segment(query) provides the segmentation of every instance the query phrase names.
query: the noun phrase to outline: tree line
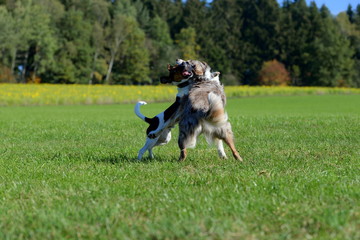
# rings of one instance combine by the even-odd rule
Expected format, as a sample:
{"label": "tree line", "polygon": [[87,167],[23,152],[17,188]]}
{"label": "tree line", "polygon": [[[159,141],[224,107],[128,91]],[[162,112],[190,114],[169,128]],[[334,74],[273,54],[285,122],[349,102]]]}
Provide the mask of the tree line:
{"label": "tree line", "polygon": [[215,0],[208,2],[201,0],[6,0],[0,0],[0,82],[14,82],[100,84],[158,84],[159,76],[167,74],[166,63],[173,62],[176,58],[205,60],[214,70],[220,71],[222,82],[233,85],[258,85],[337,86],[360,87],[360,4],[354,7],[349,6],[347,10],[334,17],[325,5],[318,7],[314,1],[308,6],[304,0],[286,0],[280,5],[274,0]]}

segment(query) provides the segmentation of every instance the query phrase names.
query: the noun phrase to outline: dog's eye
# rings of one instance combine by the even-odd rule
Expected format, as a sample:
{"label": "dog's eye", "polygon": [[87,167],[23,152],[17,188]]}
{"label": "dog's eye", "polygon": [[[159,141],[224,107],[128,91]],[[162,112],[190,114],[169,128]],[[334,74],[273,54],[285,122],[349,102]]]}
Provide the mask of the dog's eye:
{"label": "dog's eye", "polygon": [[191,68],[195,68],[197,66],[195,65],[190,65],[193,67]]}

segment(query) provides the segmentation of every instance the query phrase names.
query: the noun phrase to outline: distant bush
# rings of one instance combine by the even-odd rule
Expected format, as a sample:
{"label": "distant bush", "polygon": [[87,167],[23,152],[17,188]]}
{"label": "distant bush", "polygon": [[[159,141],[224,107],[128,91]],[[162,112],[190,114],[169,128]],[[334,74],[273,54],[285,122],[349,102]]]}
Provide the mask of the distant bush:
{"label": "distant bush", "polygon": [[259,74],[259,81],[260,85],[273,86],[285,86],[289,85],[290,81],[290,75],[288,71],[286,69],[284,65],[276,60],[274,60],[270,61],[264,62]]}

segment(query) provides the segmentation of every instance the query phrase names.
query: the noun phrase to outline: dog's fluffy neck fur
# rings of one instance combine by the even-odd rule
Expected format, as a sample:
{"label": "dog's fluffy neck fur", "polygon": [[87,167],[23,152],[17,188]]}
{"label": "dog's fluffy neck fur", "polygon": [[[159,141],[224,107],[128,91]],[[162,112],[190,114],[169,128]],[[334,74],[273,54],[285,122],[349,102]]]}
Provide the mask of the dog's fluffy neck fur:
{"label": "dog's fluffy neck fur", "polygon": [[[180,84],[178,85],[177,86],[177,90],[178,92],[176,96],[181,98],[182,97],[185,95],[187,95],[189,92],[190,85],[191,85],[189,81],[191,80],[186,81],[188,82],[184,82],[185,86]],[[178,86],[181,85],[180,87]],[[185,84],[186,83],[188,84]]]}

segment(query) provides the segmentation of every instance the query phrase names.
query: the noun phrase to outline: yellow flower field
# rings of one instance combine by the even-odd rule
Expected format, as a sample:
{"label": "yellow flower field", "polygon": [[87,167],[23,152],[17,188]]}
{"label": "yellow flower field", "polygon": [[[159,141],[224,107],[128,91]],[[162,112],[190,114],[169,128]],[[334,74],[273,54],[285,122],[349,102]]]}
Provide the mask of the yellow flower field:
{"label": "yellow flower field", "polygon": [[[133,103],[139,100],[150,102],[173,101],[177,91],[175,86],[162,85],[158,86],[137,86],[109,85],[62,85],[40,84],[0,84],[0,106],[20,106],[43,105],[63,105],[86,104],[106,104]],[[348,88],[301,87],[260,87],[238,86],[226,86],[225,91],[228,98],[239,97],[264,96],[301,95],[338,94],[360,94],[360,89]]]}

